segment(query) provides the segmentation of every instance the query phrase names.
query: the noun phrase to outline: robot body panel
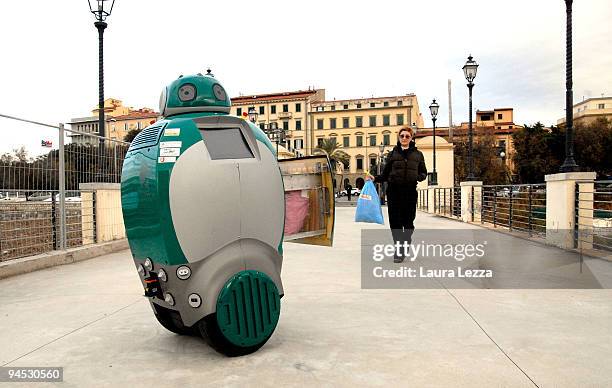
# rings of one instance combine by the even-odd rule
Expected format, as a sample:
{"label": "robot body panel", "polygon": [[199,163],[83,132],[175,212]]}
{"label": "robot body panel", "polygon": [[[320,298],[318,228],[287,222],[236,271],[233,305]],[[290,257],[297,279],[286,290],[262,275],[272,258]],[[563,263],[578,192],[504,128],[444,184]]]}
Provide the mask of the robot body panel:
{"label": "robot body panel", "polygon": [[[165,118],[145,129],[134,139],[124,161],[121,188],[123,213],[126,232],[139,276],[156,317],[165,328],[178,334],[201,333],[216,350],[231,356],[251,353],[263,345],[275,329],[280,311],[280,298],[284,293],[281,277],[283,240],[285,236],[285,181],[271,141],[259,127],[238,117],[229,115],[230,101],[221,85],[210,75],[182,76],[163,90],[159,108]],[[305,163],[293,161],[283,169],[293,174],[287,184],[293,195],[300,194],[308,204],[309,221],[301,233],[293,232],[293,241],[330,244],[333,231],[333,196],[328,158],[321,160],[308,159]]]}

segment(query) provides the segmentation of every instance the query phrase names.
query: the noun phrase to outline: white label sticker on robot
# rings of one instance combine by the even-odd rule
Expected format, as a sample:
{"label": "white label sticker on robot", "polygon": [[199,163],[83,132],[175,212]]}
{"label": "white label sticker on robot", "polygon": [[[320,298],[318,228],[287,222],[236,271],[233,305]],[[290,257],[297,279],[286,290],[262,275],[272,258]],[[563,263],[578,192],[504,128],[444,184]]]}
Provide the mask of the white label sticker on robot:
{"label": "white label sticker on robot", "polygon": [[164,131],[164,135],[167,136],[179,136],[180,134],[180,128],[168,128]]}
{"label": "white label sticker on robot", "polygon": [[177,157],[178,156],[180,155],[180,148],[160,148],[160,152],[159,156]]}
{"label": "white label sticker on robot", "polygon": [[181,148],[182,146],[182,141],[162,141],[164,142],[160,142],[160,148]]}
{"label": "white label sticker on robot", "polygon": [[172,163],[176,162],[176,157],[159,157],[158,159],[158,163]]}

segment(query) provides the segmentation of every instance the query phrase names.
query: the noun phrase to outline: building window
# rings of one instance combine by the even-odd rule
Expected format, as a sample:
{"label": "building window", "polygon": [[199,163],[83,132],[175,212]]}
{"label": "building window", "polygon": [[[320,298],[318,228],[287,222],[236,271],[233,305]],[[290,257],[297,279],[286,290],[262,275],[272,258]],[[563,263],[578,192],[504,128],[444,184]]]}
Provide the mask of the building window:
{"label": "building window", "polygon": [[357,103],[356,106],[358,109],[362,107],[362,104],[361,103]]}
{"label": "building window", "polygon": [[481,118],[482,121],[487,121],[491,120],[491,116],[489,115],[482,115]]}
{"label": "building window", "polygon": [[373,102],[371,102],[370,105],[371,108],[373,108],[377,105]]}
{"label": "building window", "polygon": [[349,105],[348,104],[344,104],[343,106],[343,110],[344,108],[345,110],[349,108]]}
{"label": "building window", "polygon": [[343,147],[349,147],[350,145],[350,137],[348,136],[343,136]]}
{"label": "building window", "polygon": [[360,171],[363,170],[363,158],[359,157],[357,157],[356,160],[356,170]]}
{"label": "building window", "polygon": [[323,129],[323,119],[317,119],[317,129]]}
{"label": "building window", "polygon": [[264,106],[260,106],[259,109],[259,114],[262,115],[265,113],[265,108]]}
{"label": "building window", "polygon": [[605,104],[598,104],[598,109],[605,109]]}
{"label": "building window", "polygon": [[317,146],[320,147],[323,145],[323,138],[317,138]]}
{"label": "building window", "polygon": [[335,105],[332,105],[330,109],[332,110],[330,111],[335,111],[336,109]]}
{"label": "building window", "polygon": [[383,115],[383,126],[389,126],[390,124],[390,115]]}
{"label": "building window", "polygon": [[261,130],[265,130],[265,124],[266,123],[262,122],[260,124],[259,122],[259,127]]}
{"label": "building window", "polygon": [[370,157],[370,171],[375,171],[375,169],[377,162],[377,158],[375,157]]}
{"label": "building window", "polygon": [[399,100],[401,101],[397,101],[397,106],[402,106],[403,105],[403,101]]}
{"label": "building window", "polygon": [[282,110],[283,112],[287,112],[290,110],[288,109],[289,105],[287,104],[283,104],[282,106]]}
{"label": "building window", "polygon": [[331,142],[336,143],[337,143],[337,138],[334,136],[332,136],[329,138]]}
{"label": "building window", "polygon": [[295,111],[297,112],[301,112],[301,103],[296,103],[295,106]]}
{"label": "building window", "polygon": [[317,106],[316,109],[317,112],[323,112],[324,110],[324,106]]}
{"label": "building window", "polygon": [[349,119],[350,118],[346,117],[342,119],[343,126],[341,127],[345,128],[349,128]]}
{"label": "building window", "polygon": [[357,116],[356,119],[356,127],[362,127],[363,125],[363,117],[361,116]]}
{"label": "building window", "polygon": [[302,120],[296,120],[295,125],[295,129],[298,130],[302,130],[301,121]]}
{"label": "building window", "polygon": [[356,146],[359,147],[363,146],[363,136],[361,135],[357,135],[356,138]]}
{"label": "building window", "polygon": [[503,116],[502,114],[498,114],[498,120],[501,120]]}
{"label": "building window", "polygon": [[384,107],[388,107],[389,106],[389,102],[387,101],[386,100],[383,104]]}
{"label": "building window", "polygon": [[[141,128],[141,122],[137,122],[137,129],[140,130]],[[114,129],[114,126],[113,127]]]}
{"label": "building window", "polygon": [[336,118],[330,118],[330,129],[335,129],[336,127]]}
{"label": "building window", "polygon": [[504,149],[505,151],[506,147],[506,141],[504,140],[500,140],[498,144],[498,147]]}
{"label": "building window", "polygon": [[500,126],[498,126],[497,129],[502,129],[502,127]]}
{"label": "building window", "polygon": [[369,116],[369,126],[372,127],[376,127],[377,123],[376,116]]}
{"label": "building window", "polygon": [[289,122],[287,121],[283,121],[282,125],[283,129],[283,130],[287,131],[289,128]]}
{"label": "building window", "polygon": [[240,107],[239,106],[236,110],[236,114],[237,116],[241,116],[242,114],[242,108]]}
{"label": "building window", "polygon": [[511,125],[510,124],[509,129],[513,129],[513,126]]}
{"label": "building window", "polygon": [[383,137],[383,144],[386,145],[390,145],[390,134],[384,134]]}
{"label": "building window", "polygon": [[296,139],[294,143],[295,144],[295,148],[298,149],[302,149],[303,147],[303,139]]}
{"label": "building window", "polygon": [[375,135],[369,135],[369,141],[370,139],[369,144],[371,146],[376,146],[376,137],[378,137],[374,134]]}
{"label": "building window", "polygon": [[396,121],[397,125],[403,125],[404,123],[404,115],[402,114],[397,114],[396,117]]}
{"label": "building window", "polygon": [[276,114],[276,105],[272,105],[270,106],[271,112],[271,114]]}

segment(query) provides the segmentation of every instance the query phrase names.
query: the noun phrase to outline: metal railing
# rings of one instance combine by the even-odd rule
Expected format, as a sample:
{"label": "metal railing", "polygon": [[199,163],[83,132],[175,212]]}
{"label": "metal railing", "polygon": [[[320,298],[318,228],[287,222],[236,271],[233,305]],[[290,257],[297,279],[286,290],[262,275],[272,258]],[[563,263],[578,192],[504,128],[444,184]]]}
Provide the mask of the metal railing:
{"label": "metal railing", "polygon": [[601,250],[612,252],[612,179],[607,181],[581,182],[576,182],[575,203],[575,247],[579,248]]}
{"label": "metal railing", "polygon": [[417,191],[418,195],[417,208],[419,210],[428,211],[428,189],[418,189]]}
{"label": "metal railing", "polygon": [[[491,224],[495,227],[501,227],[526,232],[530,234],[546,234],[546,184],[522,184],[520,185],[483,185],[481,190],[480,209],[480,219],[481,223],[487,223]],[[472,203],[478,203],[475,199]],[[476,214],[474,219],[478,218]]]}
{"label": "metal railing", "polygon": [[[0,261],[83,245],[96,242],[98,219],[95,193],[81,191],[80,184],[85,183],[119,183],[123,161],[130,143],[102,138],[93,134],[66,129],[60,124],[56,126],[0,114],[0,125],[9,128],[19,124],[25,132],[47,130],[47,137],[51,138],[54,148],[46,149],[41,148],[41,154],[31,157],[21,152],[5,153],[0,158]],[[79,143],[66,143],[66,132],[81,134]],[[110,223],[122,223],[122,220],[111,219]],[[49,128],[54,131],[49,135]]]}
{"label": "metal railing", "polygon": [[459,186],[454,187],[444,188],[434,188],[434,213],[448,217],[459,218],[461,217],[461,190]]}

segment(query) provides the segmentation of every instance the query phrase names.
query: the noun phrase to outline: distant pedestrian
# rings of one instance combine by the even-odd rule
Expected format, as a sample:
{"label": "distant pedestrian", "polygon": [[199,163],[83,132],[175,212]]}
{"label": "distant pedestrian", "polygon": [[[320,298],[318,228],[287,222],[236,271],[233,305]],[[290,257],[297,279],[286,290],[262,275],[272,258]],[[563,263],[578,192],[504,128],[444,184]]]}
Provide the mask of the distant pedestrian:
{"label": "distant pedestrian", "polygon": [[[414,221],[416,214],[417,193],[416,189],[417,183],[426,179],[427,171],[423,154],[416,147],[413,141],[414,133],[412,127],[403,127],[399,131],[397,144],[389,154],[382,174],[375,177],[370,175],[365,178],[377,183],[388,182],[386,193],[388,210],[389,222],[393,237],[395,243],[404,246],[404,242],[411,245],[411,238],[414,231]],[[402,262],[408,253],[404,255],[395,255],[394,262]]]}
{"label": "distant pedestrian", "polygon": [[351,201],[351,197],[352,193],[351,194],[352,188],[352,187],[350,183],[346,184],[348,185],[345,185],[347,193],[347,197],[349,202]]}

